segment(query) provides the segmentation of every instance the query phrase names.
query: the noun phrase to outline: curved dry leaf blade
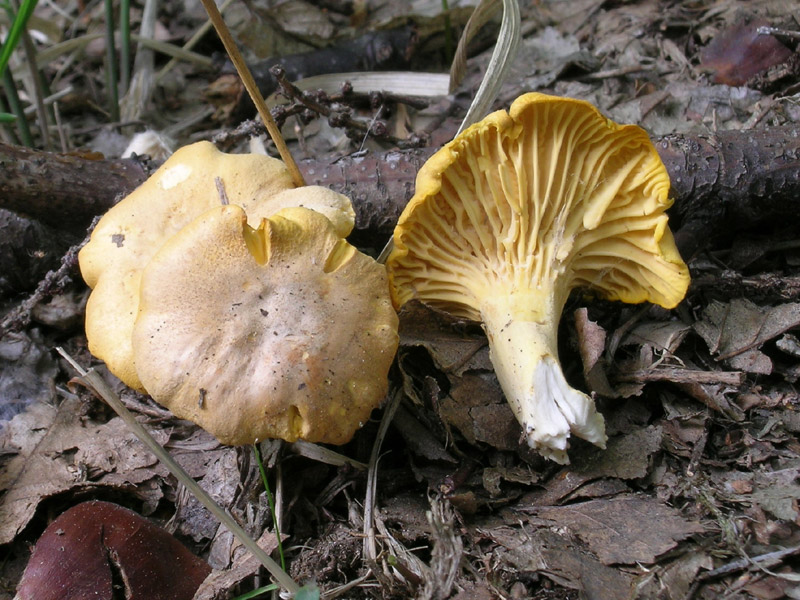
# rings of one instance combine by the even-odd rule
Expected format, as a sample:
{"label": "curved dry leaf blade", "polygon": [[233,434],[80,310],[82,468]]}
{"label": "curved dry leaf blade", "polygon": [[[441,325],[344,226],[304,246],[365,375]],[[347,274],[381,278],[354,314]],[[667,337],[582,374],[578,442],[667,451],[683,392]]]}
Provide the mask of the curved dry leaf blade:
{"label": "curved dry leaf blade", "polygon": [[463,80],[466,71],[467,51],[469,43],[483,26],[489,21],[500,6],[500,0],[482,0],[472,13],[459,40],[451,66],[449,78],[449,93],[453,93]]}
{"label": "curved dry leaf blade", "polygon": [[194,555],[169,533],[132,511],[108,502],[91,501],[79,504],[60,515],[44,532],[37,543],[17,591],[19,600],[68,600],[91,597],[112,599],[113,582],[117,576],[125,584],[125,598],[156,600],[189,600],[212,569],[207,563]]}
{"label": "curved dry leaf blade", "polygon": [[483,118],[496,98],[517,52],[521,37],[521,21],[518,0],[503,0],[504,12],[497,43],[490,59],[485,76],[459,129],[459,133],[472,124]]}

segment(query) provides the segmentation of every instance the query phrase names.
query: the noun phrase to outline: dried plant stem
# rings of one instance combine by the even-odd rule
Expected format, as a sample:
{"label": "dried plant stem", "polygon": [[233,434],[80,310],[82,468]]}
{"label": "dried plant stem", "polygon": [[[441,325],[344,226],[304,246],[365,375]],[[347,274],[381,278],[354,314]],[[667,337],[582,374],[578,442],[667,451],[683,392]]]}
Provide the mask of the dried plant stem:
{"label": "dried plant stem", "polygon": [[485,116],[498,94],[517,52],[521,37],[521,20],[518,0],[503,0],[503,17],[495,48],[492,54],[484,77],[457,133],[459,133]]}
{"label": "dried plant stem", "polygon": [[150,449],[167,468],[187,489],[191,493],[256,557],[284,589],[293,595],[299,591],[299,587],[279,565],[267,555],[264,551],[224,509],[218,505],[148,432],[135,418],[100,376],[93,370],[86,371],[62,348],[58,347],[57,350],[80,375],[80,380],[111,406],[142,443]]}
{"label": "dried plant stem", "polygon": [[377,485],[377,472],[381,446],[390,425],[403,395],[402,389],[394,394],[385,408],[384,412],[373,446],[369,463],[366,494],[364,504],[364,539],[363,554],[370,561],[375,561],[377,557],[377,547],[374,523],[374,514]]}
{"label": "dried plant stem", "polygon": [[[136,53],[133,74],[127,84],[127,90],[121,100],[120,111],[122,122],[138,120],[144,111],[150,99],[155,86],[153,77],[154,65],[154,50],[144,45],[138,45]],[[160,4],[160,0],[146,0],[141,18],[140,31],[140,39],[154,39],[158,12]]]}
{"label": "dried plant stem", "polygon": [[288,169],[296,186],[304,186],[305,182],[265,102],[252,75],[236,45],[222,17],[213,0],[201,0],[217,32],[249,95],[253,101],[281,157]]}

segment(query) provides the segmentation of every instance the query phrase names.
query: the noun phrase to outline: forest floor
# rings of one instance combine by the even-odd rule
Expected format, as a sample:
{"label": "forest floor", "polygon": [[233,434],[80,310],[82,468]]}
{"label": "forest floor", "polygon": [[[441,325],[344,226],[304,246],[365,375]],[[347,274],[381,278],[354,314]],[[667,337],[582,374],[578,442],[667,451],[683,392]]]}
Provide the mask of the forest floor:
{"label": "forest floor", "polygon": [[[287,569],[294,579],[349,598],[717,599],[800,598],[800,395],[800,220],[800,107],[799,2],[770,0],[665,1],[543,0],[522,4],[522,46],[494,107],[507,108],[516,96],[532,90],[589,100],[612,120],[641,125],[655,139],[678,134],[713,141],[720,132],[752,130],[791,138],[774,142],[791,150],[771,172],[766,166],[758,196],[785,193],[796,199],[761,216],[755,199],[748,217],[704,213],[705,226],[681,232],[686,213],[671,216],[693,280],[686,298],[675,310],[610,302],[574,293],[564,311],[558,342],[566,376],[575,387],[594,394],[610,438],[605,451],[573,438],[569,465],[558,465],[529,450],[498,386],[481,326],[458,321],[415,304],[401,313],[400,348],[390,376],[392,423],[379,435],[386,408],[376,411],[351,442],[334,450],[359,464],[338,466],[306,449],[281,442],[263,442],[261,451],[277,501]],[[0,598],[12,598],[36,539],[58,513],[86,499],[111,500],[164,526],[215,569],[198,598],[234,597],[268,581],[230,534],[158,463],[112,411],[85,388],[66,386],[75,373],[52,349],[61,345],[84,366],[95,366],[164,447],[255,537],[274,549],[273,523],[252,447],[228,447],[117,381],[87,350],[82,317],[88,292],[73,262],[57,292],[34,308],[29,321],[0,337]],[[48,141],[33,127],[39,148],[120,157],[134,133],[148,129],[163,133],[163,140],[144,149],[158,161],[177,146],[213,138],[227,151],[242,151],[257,123],[236,128],[249,111],[235,77],[225,74],[220,60],[176,63],[157,80],[147,104],[121,127],[109,117],[103,72],[102,5],[71,2],[60,8],[44,3],[36,10],[43,33],[35,39],[52,91],[69,90],[57,101],[59,120]],[[224,14],[248,60],[328,48],[310,61],[291,58],[290,78],[336,60],[352,61],[338,71],[393,70],[446,73],[453,45],[471,11],[463,6],[442,14],[441,2],[260,2],[232,4]],[[294,101],[281,110],[290,148],[299,159],[328,164],[359,151],[377,152],[423,144],[436,148],[452,137],[488,62],[498,20],[476,37],[464,80],[454,95],[394,94],[359,96],[351,104],[356,118],[386,124],[376,136],[320,117]],[[59,233],[55,260],[37,268],[3,257],[1,317],[19,309],[61,252],[86,235],[86,228]],[[201,4],[170,0],[159,9],[154,33],[161,42],[182,45],[206,20]],[[386,229],[361,226],[354,242],[374,254],[386,239]],[[223,52],[212,30],[193,50],[202,58]],[[80,50],[51,49],[69,39],[87,40]],[[3,142],[18,142],[12,129],[5,129]],[[156,53],[155,74],[169,61]],[[365,35],[379,35],[379,43],[357,42]],[[737,164],[718,166],[735,178]],[[763,25],[779,29],[771,35],[757,32]],[[748,190],[738,190],[738,200],[748,203]],[[143,15],[133,10],[134,32]]]}

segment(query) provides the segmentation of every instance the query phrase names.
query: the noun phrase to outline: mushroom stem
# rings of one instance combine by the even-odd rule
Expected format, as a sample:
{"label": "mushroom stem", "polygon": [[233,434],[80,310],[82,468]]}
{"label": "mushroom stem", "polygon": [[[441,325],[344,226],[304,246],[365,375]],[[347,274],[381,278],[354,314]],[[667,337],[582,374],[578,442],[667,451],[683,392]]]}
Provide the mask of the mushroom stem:
{"label": "mushroom stem", "polygon": [[570,386],[566,381],[558,361],[557,344],[558,324],[564,302],[558,295],[541,290],[495,295],[489,298],[481,305],[481,312],[490,347],[491,359],[501,386],[514,414],[521,425],[529,445],[545,456],[561,464],[568,464],[567,443],[570,433],[604,448],[606,439],[603,417],[596,410],[592,398]]}

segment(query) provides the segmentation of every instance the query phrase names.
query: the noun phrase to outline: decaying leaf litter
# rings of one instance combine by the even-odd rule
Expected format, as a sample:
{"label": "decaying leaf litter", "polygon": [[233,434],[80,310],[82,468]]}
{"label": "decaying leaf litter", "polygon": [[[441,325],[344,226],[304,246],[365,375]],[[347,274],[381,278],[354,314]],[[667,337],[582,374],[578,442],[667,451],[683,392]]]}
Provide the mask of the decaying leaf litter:
{"label": "decaying leaf litter", "polygon": [[[770,598],[797,597],[798,509],[797,327],[796,278],[797,229],[794,222],[774,221],[752,226],[740,219],[736,236],[725,230],[687,257],[696,284],[675,311],[610,303],[577,293],[568,301],[560,331],[561,359],[571,384],[595,394],[610,437],[605,452],[573,440],[568,467],[546,462],[519,442],[520,431],[493,376],[484,335],[478,327],[414,306],[401,316],[401,347],[391,382],[404,393],[382,445],[379,468],[367,474],[356,467],[333,466],[294,447],[272,442],[262,449],[275,484],[291,574],[299,582],[313,578],[325,591],[349,584],[345,597]],[[653,135],[713,133],[755,127],[765,132],[798,123],[796,40],[775,35],[788,49],[745,81],[714,81],[719,59],[708,48],[745,48],[755,22],[797,32],[796,2],[612,3],[590,1],[523,6],[523,44],[496,106],[505,108],[522,92],[536,90],[590,100],[613,120],[640,123]],[[233,541],[102,404],[83,391],[64,387],[70,372],[49,350],[58,343],[90,365],[81,329],[73,320],[85,291],[74,284],[34,314],[31,326],[3,337],[3,408],[36,398],[4,427],[2,485],[3,592],[10,596],[29,554],[28,548],[52,517],[87,497],[114,500],[164,524],[220,571],[204,597],[252,588],[256,564],[246,568]],[[251,448],[227,448],[107,376],[109,381],[178,461],[257,538],[272,525]],[[460,91],[423,109],[400,108],[395,99],[360,106],[359,115],[384,123],[398,138],[429,132],[435,147],[451,137],[487,63],[479,42]],[[259,21],[226,12],[242,46],[261,56],[303,50],[301,46],[258,48],[254,40],[300,44],[297,28],[321,44],[332,40],[336,26],[350,17],[292,2],[304,10],[274,9],[271,35],[258,35]],[[329,158],[366,148],[385,149],[381,141],[311,117],[303,105],[283,125],[298,156]],[[200,111],[196,97],[208,81],[191,66],[178,64],[179,73],[162,79],[174,92],[154,96],[155,110],[142,116],[145,123],[160,130]],[[415,18],[420,46],[408,66],[445,72],[447,62],[428,63],[445,34],[438,9]],[[112,138],[122,148],[129,137],[90,129],[108,119],[87,109],[79,103],[67,120],[68,139],[78,146]],[[336,451],[368,463],[382,413],[377,413],[351,443]],[[353,18],[352,38],[379,24],[402,24],[386,7],[373,6]],[[231,129],[207,115],[188,129],[174,128],[179,145]],[[364,545],[363,503],[371,477],[374,481],[373,550]],[[193,22],[160,17],[158,23],[177,39],[186,39],[202,20],[197,12]],[[454,9],[450,23],[463,26],[465,9]],[[20,297],[7,296],[6,307],[14,309]],[[88,53],[81,64],[95,69]],[[121,151],[102,147],[109,158]],[[383,242],[365,235],[367,245]],[[727,71],[748,72],[742,64]]]}

